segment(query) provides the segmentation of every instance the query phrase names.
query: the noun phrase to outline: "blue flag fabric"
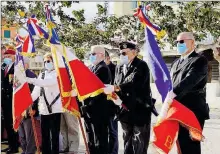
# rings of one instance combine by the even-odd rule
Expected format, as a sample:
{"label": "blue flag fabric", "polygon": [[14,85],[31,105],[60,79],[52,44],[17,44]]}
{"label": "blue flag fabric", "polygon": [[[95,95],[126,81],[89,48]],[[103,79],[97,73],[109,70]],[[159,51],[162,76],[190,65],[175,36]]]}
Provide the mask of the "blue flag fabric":
{"label": "blue flag fabric", "polygon": [[172,91],[172,83],[168,68],[167,67],[164,61],[158,45],[154,35],[152,33],[150,29],[146,26],[145,31],[145,37],[146,41],[145,45],[145,49],[148,60],[148,65],[150,69],[155,82],[157,88],[162,97],[162,98],[163,103],[165,99],[170,91]]}

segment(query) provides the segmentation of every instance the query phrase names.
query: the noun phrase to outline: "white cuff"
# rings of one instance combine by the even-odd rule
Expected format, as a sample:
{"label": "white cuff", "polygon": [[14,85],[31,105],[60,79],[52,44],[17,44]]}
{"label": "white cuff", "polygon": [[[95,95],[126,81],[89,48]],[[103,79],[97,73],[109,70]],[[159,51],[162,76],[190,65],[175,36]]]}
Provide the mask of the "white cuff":
{"label": "white cuff", "polygon": [[33,84],[34,83],[36,79],[34,78],[32,78],[26,77],[26,81],[31,84]]}

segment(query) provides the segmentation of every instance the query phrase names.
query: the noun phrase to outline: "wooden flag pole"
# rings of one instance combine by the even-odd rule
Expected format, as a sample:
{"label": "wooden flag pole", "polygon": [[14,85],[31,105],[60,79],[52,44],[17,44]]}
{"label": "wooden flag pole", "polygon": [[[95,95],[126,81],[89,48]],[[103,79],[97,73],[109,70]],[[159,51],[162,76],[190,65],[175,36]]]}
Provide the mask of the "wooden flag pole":
{"label": "wooden flag pole", "polygon": [[34,118],[32,112],[33,114],[33,111],[31,107],[30,109],[30,113],[32,124],[34,134],[36,147],[37,147],[37,154],[40,154],[40,150],[38,138],[36,129],[35,124]]}
{"label": "wooden flag pole", "polygon": [[84,143],[86,147],[86,150],[87,154],[90,154],[88,144],[86,138],[86,137],[82,123],[81,119],[82,118],[78,117],[79,122],[81,131],[83,136]]}

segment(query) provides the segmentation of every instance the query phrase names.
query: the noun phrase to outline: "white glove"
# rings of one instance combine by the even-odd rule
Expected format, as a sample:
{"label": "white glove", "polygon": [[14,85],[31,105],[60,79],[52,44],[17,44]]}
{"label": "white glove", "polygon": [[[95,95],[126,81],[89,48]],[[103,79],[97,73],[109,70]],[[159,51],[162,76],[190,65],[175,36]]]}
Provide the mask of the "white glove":
{"label": "white glove", "polygon": [[114,86],[112,85],[104,85],[107,87],[103,88],[105,94],[112,94],[114,91]]}
{"label": "white glove", "polygon": [[71,93],[72,98],[73,97],[77,96],[77,94],[76,90],[72,90]]}
{"label": "white glove", "polygon": [[120,106],[122,103],[122,101],[118,96],[116,100],[113,99],[113,101],[116,105]]}

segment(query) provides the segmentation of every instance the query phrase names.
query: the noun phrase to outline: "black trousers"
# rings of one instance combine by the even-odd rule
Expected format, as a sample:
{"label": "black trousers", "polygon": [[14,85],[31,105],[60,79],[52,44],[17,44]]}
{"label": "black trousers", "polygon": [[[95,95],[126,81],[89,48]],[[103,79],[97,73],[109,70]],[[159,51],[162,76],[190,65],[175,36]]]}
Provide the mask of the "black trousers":
{"label": "black trousers", "polygon": [[150,119],[149,123],[142,125],[144,126],[139,126],[131,124],[121,122],[122,127],[123,131],[124,149],[124,154],[147,154],[148,146],[149,146],[150,134],[151,125],[151,121]]}
{"label": "black trousers", "polygon": [[118,154],[119,141],[118,140],[118,121],[113,119],[115,118],[113,117],[111,117],[109,121],[109,154]]}
{"label": "black trousers", "polygon": [[5,102],[2,102],[2,106],[4,119],[4,124],[7,134],[8,141],[9,147],[9,148],[14,150],[18,150],[19,145],[18,138],[18,133],[14,131],[13,126],[12,109],[12,95],[11,97],[3,96],[1,96],[5,98],[1,100]]}
{"label": "black trousers", "polygon": [[108,154],[108,119],[103,117],[104,116],[95,116],[87,117],[89,116],[84,116],[85,125],[88,139],[88,144],[90,152],[90,154]]}
{"label": "black trousers", "polygon": [[53,113],[55,114],[45,115],[41,115],[41,124],[42,142],[42,154],[59,154],[59,141],[60,127],[61,113]]}
{"label": "black trousers", "polygon": [[[179,149],[181,153],[182,154],[201,154],[201,146],[199,141],[193,141],[190,137],[189,131],[185,128],[181,126],[180,126],[178,138]],[[200,118],[198,118],[198,120],[200,124],[202,129],[204,128],[204,126],[205,120]]]}

